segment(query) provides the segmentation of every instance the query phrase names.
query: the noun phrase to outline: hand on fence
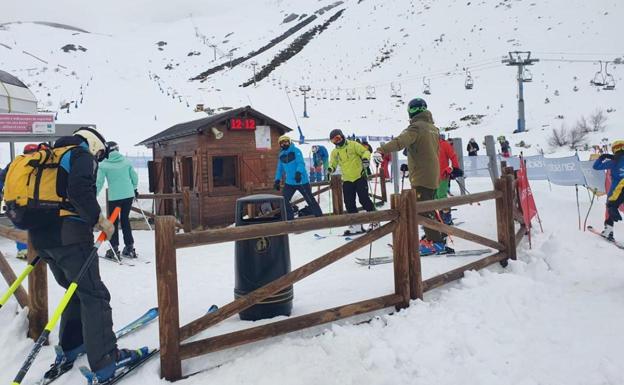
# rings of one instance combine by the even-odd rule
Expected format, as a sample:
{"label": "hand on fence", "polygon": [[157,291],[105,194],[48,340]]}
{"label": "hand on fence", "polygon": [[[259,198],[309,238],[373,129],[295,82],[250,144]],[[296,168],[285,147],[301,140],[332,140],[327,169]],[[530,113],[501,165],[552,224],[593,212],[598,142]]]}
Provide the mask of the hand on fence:
{"label": "hand on fence", "polygon": [[400,171],[404,173],[408,171],[409,169],[408,170],[408,165],[404,163],[400,165]]}

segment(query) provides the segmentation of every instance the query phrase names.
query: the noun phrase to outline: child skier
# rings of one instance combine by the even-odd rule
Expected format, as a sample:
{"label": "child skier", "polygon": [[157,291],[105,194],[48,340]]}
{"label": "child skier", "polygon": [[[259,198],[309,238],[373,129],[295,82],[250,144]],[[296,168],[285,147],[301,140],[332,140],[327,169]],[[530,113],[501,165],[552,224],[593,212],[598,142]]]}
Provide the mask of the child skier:
{"label": "child skier", "polygon": [[604,223],[604,229],[601,234],[606,238],[610,240],[614,240],[614,234],[613,227],[615,222],[622,220],[622,216],[619,212],[619,206],[624,203],[624,140],[617,140],[612,145],[612,150],[613,154],[603,154],[593,163],[593,168],[597,170],[610,170],[612,181],[609,191],[606,205],[607,211],[607,218]]}

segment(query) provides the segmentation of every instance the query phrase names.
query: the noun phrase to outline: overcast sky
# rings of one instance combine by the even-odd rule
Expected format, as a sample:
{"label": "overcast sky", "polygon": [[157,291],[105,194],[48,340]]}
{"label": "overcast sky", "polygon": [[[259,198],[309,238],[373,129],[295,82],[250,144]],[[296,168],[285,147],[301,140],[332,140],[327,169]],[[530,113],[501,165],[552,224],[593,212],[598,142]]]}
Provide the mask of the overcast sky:
{"label": "overcast sky", "polygon": [[220,7],[230,7],[244,0],[176,0],[172,1],[142,0],[117,0],[95,1],[73,0],[23,0],[21,1],[3,1],[0,14],[0,23],[20,21],[46,21],[67,24],[93,32],[112,34],[120,28],[131,27],[146,23],[159,22],[170,22],[189,17],[191,13],[196,17],[219,12]]}

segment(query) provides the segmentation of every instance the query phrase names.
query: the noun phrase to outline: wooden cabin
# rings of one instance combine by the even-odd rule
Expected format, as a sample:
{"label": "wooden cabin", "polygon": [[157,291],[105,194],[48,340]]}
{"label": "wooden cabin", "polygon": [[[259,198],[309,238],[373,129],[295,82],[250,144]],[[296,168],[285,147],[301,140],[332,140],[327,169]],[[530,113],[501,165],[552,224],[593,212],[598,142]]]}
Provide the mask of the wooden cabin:
{"label": "wooden cabin", "polygon": [[[245,195],[269,192],[272,188],[279,150],[278,137],[293,130],[283,124],[247,106],[196,120],[175,125],[139,143],[153,149],[153,161],[148,163],[150,192],[158,194],[180,192],[187,187],[191,192],[191,228],[223,226],[234,223],[235,200]],[[175,205],[181,202],[173,200],[159,199],[156,204],[156,214],[161,215],[173,214]]]}

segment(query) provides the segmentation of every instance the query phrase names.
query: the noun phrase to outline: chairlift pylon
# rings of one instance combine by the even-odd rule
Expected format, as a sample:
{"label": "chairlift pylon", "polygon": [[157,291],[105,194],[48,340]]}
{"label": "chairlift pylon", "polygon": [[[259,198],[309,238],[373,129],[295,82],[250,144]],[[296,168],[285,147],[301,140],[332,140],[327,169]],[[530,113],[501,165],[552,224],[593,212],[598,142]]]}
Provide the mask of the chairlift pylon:
{"label": "chairlift pylon", "polygon": [[602,61],[599,61],[600,69],[600,70],[596,72],[593,79],[590,82],[590,84],[599,87],[606,86],[606,79],[604,74],[603,71]]}

